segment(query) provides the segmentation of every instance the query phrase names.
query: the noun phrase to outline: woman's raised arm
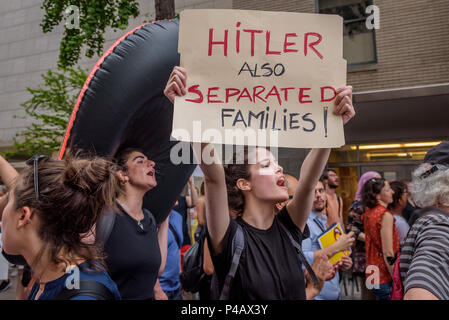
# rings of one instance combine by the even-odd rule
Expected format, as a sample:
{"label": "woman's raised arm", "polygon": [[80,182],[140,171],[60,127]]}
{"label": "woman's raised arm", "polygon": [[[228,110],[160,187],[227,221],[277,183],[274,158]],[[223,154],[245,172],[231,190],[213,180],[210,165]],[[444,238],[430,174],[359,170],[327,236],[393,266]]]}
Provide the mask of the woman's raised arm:
{"label": "woman's raised arm", "polygon": [[[211,241],[213,252],[217,253],[220,252],[222,241],[230,222],[230,217],[229,213],[224,168],[212,144],[198,143],[192,143],[192,148],[205,178],[206,208],[206,214],[207,226]],[[176,96],[182,96],[186,94],[186,88],[187,73],[185,69],[179,66],[175,66],[170,76],[164,92],[167,98],[173,103]]]}

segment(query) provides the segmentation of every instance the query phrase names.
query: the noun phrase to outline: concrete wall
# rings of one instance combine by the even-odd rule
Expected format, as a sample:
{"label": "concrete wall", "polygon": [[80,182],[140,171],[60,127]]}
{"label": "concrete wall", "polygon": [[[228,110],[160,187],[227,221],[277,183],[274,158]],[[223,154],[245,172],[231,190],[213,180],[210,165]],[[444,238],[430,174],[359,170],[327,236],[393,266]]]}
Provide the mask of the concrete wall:
{"label": "concrete wall", "polygon": [[[0,149],[10,145],[15,134],[26,127],[29,123],[29,119],[16,119],[14,115],[22,116],[24,113],[20,104],[28,100],[30,96],[26,90],[27,87],[35,88],[42,83],[41,75],[50,69],[56,69],[59,52],[59,44],[63,34],[63,27],[57,27],[50,33],[44,34],[40,25],[43,17],[42,0],[1,0],[0,5]],[[139,0],[140,16],[129,23],[128,30],[108,31],[105,36],[106,40],[104,50],[111,46],[122,34],[147,21],[153,20],[155,15],[154,8],[154,0]],[[185,8],[232,8],[232,0],[175,0],[175,10],[178,14]],[[80,60],[79,65],[88,70],[92,68],[99,57],[95,56],[92,60],[84,57]]]}

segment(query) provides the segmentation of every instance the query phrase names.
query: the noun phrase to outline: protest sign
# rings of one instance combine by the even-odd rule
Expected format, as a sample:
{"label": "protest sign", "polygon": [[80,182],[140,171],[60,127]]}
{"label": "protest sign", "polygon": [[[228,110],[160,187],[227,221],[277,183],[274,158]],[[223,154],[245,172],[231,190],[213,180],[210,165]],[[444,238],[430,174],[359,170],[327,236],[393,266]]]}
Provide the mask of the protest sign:
{"label": "protest sign", "polygon": [[186,10],[181,13],[178,50],[181,56],[180,65],[187,69],[187,95],[175,98],[175,104],[172,136],[183,141],[204,142],[302,148],[317,147],[338,147],[344,144],[344,135],[341,117],[333,115],[335,90],[346,84],[346,62],[343,58],[343,22],[341,17],[333,15],[233,10],[212,10]]}
{"label": "protest sign", "polygon": [[[323,234],[318,237],[318,241],[320,246],[322,249],[334,244],[343,233],[342,229],[339,223],[335,223],[327,229]],[[349,256],[351,253],[351,249],[346,250],[338,252],[332,256],[329,260],[332,264],[333,264],[341,260],[344,255]]]}

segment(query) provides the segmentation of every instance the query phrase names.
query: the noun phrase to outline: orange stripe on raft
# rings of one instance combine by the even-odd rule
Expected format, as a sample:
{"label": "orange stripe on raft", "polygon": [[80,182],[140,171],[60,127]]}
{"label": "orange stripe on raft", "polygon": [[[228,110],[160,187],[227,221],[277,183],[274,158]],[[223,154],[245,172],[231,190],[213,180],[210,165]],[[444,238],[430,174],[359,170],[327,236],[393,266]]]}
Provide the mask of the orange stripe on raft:
{"label": "orange stripe on raft", "polygon": [[65,151],[68,140],[70,136],[71,131],[80,104],[85,92],[87,89],[95,73],[100,67],[100,66],[108,55],[112,52],[115,47],[129,35],[133,33],[147,24],[145,23],[133,29],[117,40],[102,56],[98,61],[90,73],[78,97],[73,111],[71,115],[64,139],[59,152],[58,159],[61,160]]}

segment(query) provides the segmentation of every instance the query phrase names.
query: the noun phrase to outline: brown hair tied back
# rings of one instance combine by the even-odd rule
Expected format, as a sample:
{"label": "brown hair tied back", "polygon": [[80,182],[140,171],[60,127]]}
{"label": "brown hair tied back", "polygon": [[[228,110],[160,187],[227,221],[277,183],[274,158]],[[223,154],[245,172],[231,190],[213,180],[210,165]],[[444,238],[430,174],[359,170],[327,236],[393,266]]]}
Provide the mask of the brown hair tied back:
{"label": "brown hair tied back", "polygon": [[242,150],[234,152],[233,155],[231,164],[224,165],[229,208],[237,213],[237,215],[242,215],[245,207],[245,199],[243,193],[237,186],[237,181],[242,178],[243,179],[249,180],[251,176],[250,169],[250,165],[248,159],[248,155],[250,150],[246,145]]}
{"label": "brown hair tied back", "polygon": [[62,248],[69,256],[81,258],[89,262],[95,260],[103,264],[102,252],[94,245],[83,243],[83,234],[89,233],[101,215],[102,211],[108,207],[115,207],[115,200],[120,193],[119,180],[116,171],[116,165],[110,161],[97,157],[82,158],[68,154],[64,160],[45,159],[38,164],[39,200],[35,198],[33,167],[31,166],[24,169],[19,178],[14,190],[15,205],[16,209],[27,206],[35,210],[33,214],[38,215],[40,223],[38,233],[45,244],[36,260],[37,261],[47,246],[52,262],[56,263],[67,262],[60,259],[59,255]]}
{"label": "brown hair tied back", "polygon": [[362,192],[362,201],[363,205],[367,207],[372,209],[373,208],[377,205],[377,202],[376,195],[380,194],[380,193],[382,189],[385,185],[385,180],[382,178],[373,178],[369,180],[363,185]]}

